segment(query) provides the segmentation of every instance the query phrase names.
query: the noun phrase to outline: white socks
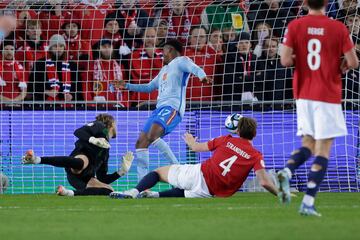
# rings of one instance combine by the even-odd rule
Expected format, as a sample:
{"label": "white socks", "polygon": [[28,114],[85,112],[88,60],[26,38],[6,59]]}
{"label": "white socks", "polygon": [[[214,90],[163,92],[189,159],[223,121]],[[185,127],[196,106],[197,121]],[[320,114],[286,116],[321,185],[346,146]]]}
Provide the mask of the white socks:
{"label": "white socks", "polygon": [[179,164],[179,162],[169,146],[163,139],[159,138],[152,143],[153,147],[154,145],[159,150],[168,161],[170,165],[175,164]]}
{"label": "white socks", "polygon": [[137,170],[138,178],[138,182],[146,175],[148,174],[149,170],[149,150],[144,148],[145,149],[136,149]]}

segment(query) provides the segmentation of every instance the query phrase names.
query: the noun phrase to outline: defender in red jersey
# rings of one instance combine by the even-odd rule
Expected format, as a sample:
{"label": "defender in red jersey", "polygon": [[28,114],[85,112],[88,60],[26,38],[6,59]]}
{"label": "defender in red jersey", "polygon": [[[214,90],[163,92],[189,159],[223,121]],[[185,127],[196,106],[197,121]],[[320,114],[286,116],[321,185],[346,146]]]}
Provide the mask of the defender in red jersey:
{"label": "defender in red jersey", "polygon": [[357,68],[359,64],[350,35],[345,25],[339,21],[333,20],[324,15],[327,4],[327,0],[306,0],[309,10],[309,14],[290,23],[284,38],[284,45],[281,51],[281,64],[288,67],[295,65],[293,84],[293,91],[296,102],[298,131],[297,135],[302,136],[302,147],[293,152],[285,168],[278,173],[278,177],[280,185],[279,194],[281,202],[290,202],[289,182],[295,170],[314,154],[315,158],[308,176],[307,190],[300,208],[300,213],[304,215],[322,216],[314,209],[314,198],[326,173],[331,146],[334,138],[347,135],[347,130],[341,104],[342,85],[341,80],[341,73],[351,68]]}
{"label": "defender in red jersey", "polygon": [[[252,140],[256,134],[256,121],[250,118],[244,117],[239,120],[238,127],[238,131],[239,137],[232,137],[231,135],[219,137],[204,143],[198,143],[194,137],[188,133],[185,134],[184,139],[190,149],[196,152],[214,151],[212,157],[202,163],[193,165],[188,164],[182,165],[172,165],[159,168],[145,176],[136,187],[124,192],[112,192],[109,197],[118,198],[136,198],[140,195],[142,197],[184,197],[191,198],[224,197],[228,197],[237,192],[244,182],[252,169],[254,169],[257,179],[263,187],[273,194],[277,195],[277,189],[266,173],[262,154],[255,149],[252,144]],[[158,192],[144,191],[151,188],[159,181],[171,184],[174,188],[168,191]]]}

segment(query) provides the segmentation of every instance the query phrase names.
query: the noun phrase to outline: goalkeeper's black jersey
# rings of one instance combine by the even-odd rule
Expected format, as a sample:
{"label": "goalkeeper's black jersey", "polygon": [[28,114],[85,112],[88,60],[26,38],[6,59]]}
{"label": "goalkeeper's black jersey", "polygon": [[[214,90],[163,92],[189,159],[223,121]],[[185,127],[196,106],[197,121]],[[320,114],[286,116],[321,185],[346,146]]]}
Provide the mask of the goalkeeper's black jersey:
{"label": "goalkeeper's black jersey", "polygon": [[83,154],[87,156],[89,160],[89,164],[87,168],[82,171],[81,175],[84,180],[88,180],[92,177],[97,177],[101,181],[105,183],[111,183],[119,178],[118,172],[108,175],[107,173],[108,169],[109,149],[105,149],[89,143],[89,137],[104,138],[109,141],[108,136],[108,130],[103,123],[98,121],[94,121],[87,124],[75,130],[74,134],[78,139],[75,143],[75,148],[71,154],[71,156],[75,156],[79,154]]}

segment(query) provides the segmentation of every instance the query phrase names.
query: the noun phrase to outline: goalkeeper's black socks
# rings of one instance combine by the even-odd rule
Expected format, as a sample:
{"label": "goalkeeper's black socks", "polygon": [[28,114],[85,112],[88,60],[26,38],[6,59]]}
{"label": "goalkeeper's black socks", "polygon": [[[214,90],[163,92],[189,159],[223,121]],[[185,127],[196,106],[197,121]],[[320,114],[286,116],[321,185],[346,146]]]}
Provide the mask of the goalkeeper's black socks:
{"label": "goalkeeper's black socks", "polygon": [[84,188],[86,189],[79,190],[75,190],[74,192],[74,196],[81,196],[98,195],[108,195],[113,191],[107,188]]}
{"label": "goalkeeper's black socks", "polygon": [[[288,168],[291,172],[291,174],[294,174],[295,170],[298,168],[306,161],[311,157],[311,150],[305,147],[301,147],[293,153],[287,163],[286,168]],[[290,178],[292,177],[290,176],[289,176]]]}
{"label": "goalkeeper's black socks", "polygon": [[159,192],[159,196],[160,198],[167,197],[185,197],[184,193],[184,189],[174,188],[166,191]]}
{"label": "goalkeeper's black socks", "polygon": [[136,187],[136,189],[140,192],[145,191],[143,190],[149,189],[156,185],[156,183],[160,181],[160,177],[158,173],[154,171],[151,172],[147,174],[147,175],[143,177]]}
{"label": "goalkeeper's black socks", "polygon": [[57,167],[70,168],[77,170],[82,170],[82,169],[84,165],[84,161],[81,159],[68,156],[54,156],[52,157],[41,157],[41,164],[45,164]]}

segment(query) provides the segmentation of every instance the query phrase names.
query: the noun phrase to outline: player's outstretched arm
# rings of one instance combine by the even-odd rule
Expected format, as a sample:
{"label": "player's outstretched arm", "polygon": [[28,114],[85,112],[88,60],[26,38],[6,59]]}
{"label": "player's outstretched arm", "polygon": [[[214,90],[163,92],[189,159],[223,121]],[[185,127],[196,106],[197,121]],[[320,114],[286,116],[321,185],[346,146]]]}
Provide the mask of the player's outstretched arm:
{"label": "player's outstretched arm", "polygon": [[255,172],[257,179],[261,186],[265,188],[268,191],[274,195],[277,196],[278,192],[278,190],[277,188],[269,177],[268,174],[265,169],[260,169]]}
{"label": "player's outstretched arm", "polygon": [[130,91],[137,92],[144,92],[149,93],[157,89],[158,89],[159,83],[158,85],[159,77],[159,73],[150,83],[144,84],[135,84],[125,83],[124,81],[120,81],[120,85],[122,89],[126,89]]}
{"label": "player's outstretched arm", "polygon": [[204,152],[209,151],[208,143],[207,142],[201,143],[197,142],[197,137],[195,137],[191,134],[189,133],[185,133],[183,137],[183,138],[185,142],[189,147],[192,151],[197,152]]}
{"label": "player's outstretched arm", "polygon": [[97,178],[102,182],[107,184],[111,184],[119,178],[125,175],[129,170],[132,164],[134,157],[133,152],[129,151],[122,157],[122,161],[121,168],[117,171],[111,174],[108,174],[108,157],[102,164],[96,173]]}
{"label": "player's outstretched arm", "polygon": [[179,63],[179,65],[180,69],[184,72],[189,72],[193,74],[198,77],[201,81],[209,84],[212,83],[212,79],[206,76],[206,74],[202,68],[201,68],[193,62],[190,58],[186,57],[182,57]]}

